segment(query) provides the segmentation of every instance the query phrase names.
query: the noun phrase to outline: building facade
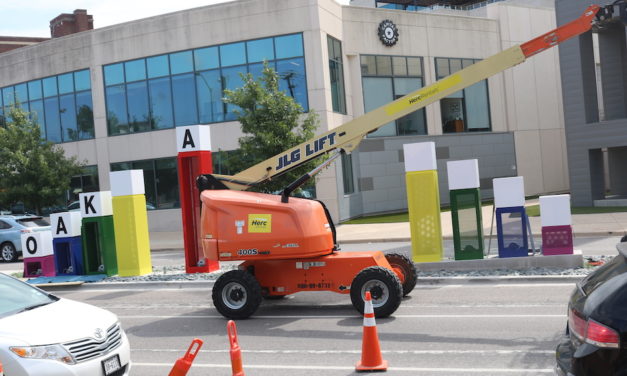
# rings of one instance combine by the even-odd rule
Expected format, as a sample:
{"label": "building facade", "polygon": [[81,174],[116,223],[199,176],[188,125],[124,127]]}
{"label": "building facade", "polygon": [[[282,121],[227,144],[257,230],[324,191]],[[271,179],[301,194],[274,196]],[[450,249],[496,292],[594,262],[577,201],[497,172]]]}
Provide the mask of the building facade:
{"label": "building facade", "polygon": [[[84,175],[73,180],[74,193],[86,190],[109,190],[109,171],[132,168],[144,170],[147,198],[150,203],[149,222],[152,231],[175,231],[181,228],[177,186],[175,126],[210,123],[216,173],[221,172],[221,154],[236,149],[241,132],[230,107],[221,101],[223,90],[240,86],[239,73],[258,75],[265,60],[281,75],[281,88],[307,109],[320,114],[320,132],[337,127],[351,119],[513,45],[524,42],[555,27],[555,11],[550,0],[529,3],[513,0],[492,3],[470,10],[425,10],[416,12],[360,6],[343,6],[332,0],[242,0],[182,11],[57,38],[0,55],[0,82],[5,116],[11,103],[18,102],[36,115],[44,135],[87,164]],[[326,203],[337,222],[361,215],[404,210],[406,203],[402,148],[403,143],[436,141],[442,203],[449,202],[445,166],[448,160],[479,158],[483,196],[491,197],[491,178],[524,175],[527,195],[568,190],[568,181],[558,58],[556,50],[549,50],[521,65],[476,84],[426,108],[385,125],[367,137],[355,151],[317,177],[316,196]],[[387,19],[399,32],[393,44],[378,35],[379,26]]]}

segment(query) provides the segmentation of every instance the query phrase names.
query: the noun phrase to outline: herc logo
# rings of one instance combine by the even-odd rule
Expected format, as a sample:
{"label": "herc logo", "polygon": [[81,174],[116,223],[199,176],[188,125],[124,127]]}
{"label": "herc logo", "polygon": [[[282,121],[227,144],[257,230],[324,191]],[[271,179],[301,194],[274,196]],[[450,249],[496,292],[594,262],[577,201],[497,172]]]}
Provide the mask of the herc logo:
{"label": "herc logo", "polygon": [[272,215],[270,214],[248,214],[248,233],[271,233],[272,229],[271,225],[271,221]]}

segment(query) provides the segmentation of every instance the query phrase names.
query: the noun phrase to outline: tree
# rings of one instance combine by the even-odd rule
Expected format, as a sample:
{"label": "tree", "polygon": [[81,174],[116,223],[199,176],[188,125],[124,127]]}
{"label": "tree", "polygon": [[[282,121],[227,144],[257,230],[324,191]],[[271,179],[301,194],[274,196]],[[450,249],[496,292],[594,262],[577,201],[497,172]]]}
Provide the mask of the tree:
{"label": "tree", "polygon": [[[225,102],[237,106],[234,111],[245,135],[238,140],[240,149],[232,154],[227,160],[228,168],[232,171],[240,171],[312,138],[319,125],[319,120],[317,114],[311,111],[304,113],[302,106],[291,97],[279,89],[280,76],[265,62],[261,77],[256,81],[250,73],[240,75],[244,85],[236,90],[225,90]],[[252,190],[267,192],[275,192],[281,190],[297,178],[316,166],[315,160],[306,163],[285,173],[278,177],[252,188]]]}
{"label": "tree", "polygon": [[62,148],[42,138],[40,128],[34,119],[17,105],[10,108],[9,119],[5,127],[0,127],[0,206],[7,206],[19,202],[24,203],[25,207],[35,209],[38,215],[43,207],[54,205],[70,187],[70,180],[72,176],[80,174],[82,166],[75,157],[67,158]]}

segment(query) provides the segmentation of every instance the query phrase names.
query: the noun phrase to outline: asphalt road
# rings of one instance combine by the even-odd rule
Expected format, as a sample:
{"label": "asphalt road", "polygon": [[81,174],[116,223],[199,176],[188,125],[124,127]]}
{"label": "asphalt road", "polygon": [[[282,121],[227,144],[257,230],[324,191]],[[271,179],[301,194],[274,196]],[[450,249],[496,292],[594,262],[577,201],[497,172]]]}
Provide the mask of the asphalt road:
{"label": "asphalt road", "polygon": [[[533,283],[521,284],[478,283],[454,285],[419,285],[404,301],[393,317],[376,320],[383,357],[389,361],[388,375],[481,375],[486,376],[551,374],[554,363],[554,350],[564,331],[568,297],[574,285],[570,283]],[[331,293],[301,293],[280,301],[265,301],[252,319],[237,321],[239,342],[242,349],[246,375],[288,376],[301,375],[353,375],[355,363],[361,358],[362,319],[351,306],[348,296]],[[211,303],[209,287],[174,289],[77,289],[54,293],[60,296],[86,302],[111,310],[118,315],[130,339],[134,364],[132,375],[165,375],[196,336],[205,342],[188,375],[231,375],[225,319],[219,315]]]}

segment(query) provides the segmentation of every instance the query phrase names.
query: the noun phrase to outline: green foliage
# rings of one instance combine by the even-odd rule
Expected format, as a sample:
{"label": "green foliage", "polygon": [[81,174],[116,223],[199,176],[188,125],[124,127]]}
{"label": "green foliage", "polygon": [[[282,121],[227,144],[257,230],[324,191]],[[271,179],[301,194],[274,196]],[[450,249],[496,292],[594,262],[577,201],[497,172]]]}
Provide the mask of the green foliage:
{"label": "green foliage", "polygon": [[71,177],[80,173],[82,167],[75,157],[66,158],[62,148],[42,139],[40,127],[31,119],[30,115],[17,106],[11,106],[9,117],[6,127],[0,127],[0,183],[0,207],[5,207],[18,202],[23,202],[25,207],[35,209],[39,215],[43,207],[56,204],[60,197],[69,189]]}
{"label": "green foliage", "polygon": [[[290,96],[279,90],[279,75],[265,63],[262,75],[258,80],[254,79],[251,74],[241,75],[244,85],[236,90],[225,90],[225,102],[237,106],[235,112],[244,134],[239,140],[240,149],[230,157],[227,163],[230,171],[240,171],[252,166],[312,138],[319,124],[318,115],[312,112],[303,113],[303,108]],[[282,189],[297,178],[316,166],[316,161],[310,161],[252,189],[264,192],[275,192]]]}

